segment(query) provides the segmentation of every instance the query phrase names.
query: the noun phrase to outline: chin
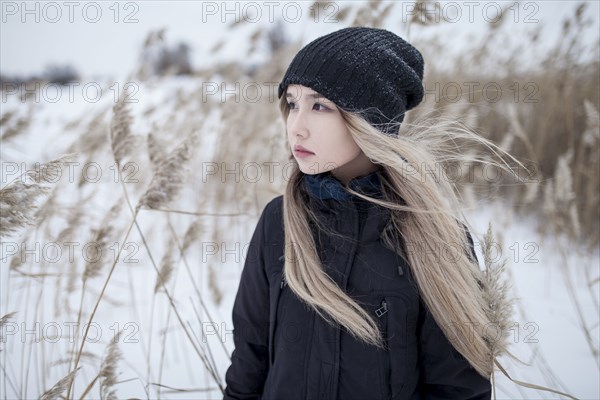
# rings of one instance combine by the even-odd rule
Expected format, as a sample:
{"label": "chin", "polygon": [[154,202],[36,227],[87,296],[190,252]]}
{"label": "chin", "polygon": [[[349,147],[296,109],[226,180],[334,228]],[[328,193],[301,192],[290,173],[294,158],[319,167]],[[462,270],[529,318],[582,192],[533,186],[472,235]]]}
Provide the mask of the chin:
{"label": "chin", "polygon": [[303,174],[313,175],[321,172],[313,169],[309,167],[300,167],[301,172],[305,173]]}
{"label": "chin", "polygon": [[301,171],[306,174],[313,175],[321,173],[326,171],[328,169],[326,168],[318,168],[318,164],[316,163],[305,163],[299,162],[298,164]]}

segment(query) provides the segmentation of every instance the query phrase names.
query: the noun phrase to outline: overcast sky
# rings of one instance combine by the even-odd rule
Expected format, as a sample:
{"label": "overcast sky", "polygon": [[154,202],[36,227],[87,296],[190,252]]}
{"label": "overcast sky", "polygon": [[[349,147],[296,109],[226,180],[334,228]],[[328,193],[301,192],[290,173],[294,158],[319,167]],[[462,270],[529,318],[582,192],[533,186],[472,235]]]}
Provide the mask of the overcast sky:
{"label": "overcast sky", "polygon": [[[230,59],[243,58],[248,46],[244,38],[252,33],[259,24],[266,26],[277,20],[281,21],[289,35],[294,38],[301,37],[306,42],[320,35],[345,26],[348,22],[338,23],[327,21],[329,11],[342,8],[351,2],[332,2],[331,7],[318,16],[316,22],[305,17],[312,2],[300,1],[291,2],[271,1],[258,2],[142,1],[129,2],[99,1],[95,2],[73,1],[41,2],[1,1],[0,69],[8,76],[41,73],[48,64],[72,64],[83,76],[108,76],[116,78],[124,76],[136,66],[140,48],[148,32],[162,27],[167,28],[166,38],[169,43],[184,41],[191,45],[193,65],[197,67],[215,61],[208,57],[208,51],[226,32],[227,25],[245,14],[254,19],[253,23],[239,28],[235,37],[228,37],[222,56]],[[554,43],[561,30],[563,18],[572,14],[577,2],[571,1],[524,1],[520,3],[492,1],[452,2],[444,2],[443,13],[457,21],[439,28],[458,52],[471,42],[467,35],[481,33],[486,24],[484,12],[492,19],[499,6],[506,7],[512,5],[509,11],[509,26],[503,28],[515,33],[512,37],[514,44],[523,38],[523,32],[540,26],[544,27],[541,41],[549,46]],[[590,1],[588,15],[593,16],[594,25],[582,39],[585,43],[592,44],[598,39],[600,12],[598,1]],[[395,6],[396,16],[389,22],[398,22],[391,30],[403,35],[402,20],[406,18],[412,0]],[[414,27],[410,35],[430,34],[436,30]],[[598,50],[590,53],[590,57],[598,57]],[[296,21],[297,12],[304,17]]]}

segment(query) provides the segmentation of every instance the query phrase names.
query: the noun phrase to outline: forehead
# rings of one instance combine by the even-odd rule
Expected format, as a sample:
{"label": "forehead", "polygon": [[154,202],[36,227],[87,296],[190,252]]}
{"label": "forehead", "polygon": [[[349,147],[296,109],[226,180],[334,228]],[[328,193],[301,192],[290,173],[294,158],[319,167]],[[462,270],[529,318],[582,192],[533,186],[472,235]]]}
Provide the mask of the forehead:
{"label": "forehead", "polygon": [[305,86],[296,84],[292,84],[287,87],[286,92],[286,98],[302,98],[329,101],[327,98],[310,88]]}

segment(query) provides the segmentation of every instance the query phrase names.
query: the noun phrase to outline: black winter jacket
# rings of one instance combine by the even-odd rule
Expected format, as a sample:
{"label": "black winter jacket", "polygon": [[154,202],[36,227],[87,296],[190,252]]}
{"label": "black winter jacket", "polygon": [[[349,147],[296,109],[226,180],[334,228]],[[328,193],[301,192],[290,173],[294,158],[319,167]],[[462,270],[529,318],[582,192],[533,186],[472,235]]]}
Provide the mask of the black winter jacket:
{"label": "black winter jacket", "polygon": [[[453,347],[442,332],[420,298],[408,267],[396,253],[384,247],[381,237],[388,218],[385,210],[347,193],[339,181],[327,172],[322,174],[302,176],[308,201],[319,217],[336,231],[357,241],[314,233],[322,263],[328,275],[376,318],[387,339],[389,350],[383,351],[355,340],[344,327],[333,328],[305,304],[290,290],[282,276],[284,265],[283,196],[276,197],[265,206],[252,237],[232,312],[234,349],[231,364],[226,373],[225,400],[261,399],[266,400],[304,400],[455,399],[491,399],[491,382],[481,377]],[[352,189],[378,196],[379,179],[376,172],[350,181]]]}

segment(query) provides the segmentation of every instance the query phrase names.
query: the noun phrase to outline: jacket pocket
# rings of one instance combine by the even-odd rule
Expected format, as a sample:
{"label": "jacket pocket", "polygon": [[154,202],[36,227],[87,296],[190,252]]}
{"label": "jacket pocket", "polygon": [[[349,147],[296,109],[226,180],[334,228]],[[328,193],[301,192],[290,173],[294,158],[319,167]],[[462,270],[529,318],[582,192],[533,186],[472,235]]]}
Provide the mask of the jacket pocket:
{"label": "jacket pocket", "polygon": [[270,299],[269,322],[269,363],[272,367],[274,360],[274,343],[275,331],[278,320],[279,311],[280,307],[279,306],[282,289],[284,256],[279,257],[277,262],[278,264],[277,269],[273,272],[272,279],[270,279]]}
{"label": "jacket pocket", "polygon": [[375,315],[378,320],[378,325],[383,337],[383,342],[385,346],[386,350],[378,350],[379,364],[380,378],[381,398],[387,400],[391,398],[392,391],[391,384],[390,356],[388,338],[389,333],[388,326],[389,311],[386,296],[380,295],[378,298],[377,308],[375,310]]}
{"label": "jacket pocket", "polygon": [[385,320],[385,336],[387,348],[387,357],[388,375],[386,383],[388,388],[388,398],[394,399],[401,398],[401,394],[406,383],[407,375],[407,367],[410,363],[409,356],[413,352],[409,352],[409,346],[414,345],[409,340],[407,335],[408,331],[410,311],[410,302],[405,296],[396,292],[382,294],[382,298],[385,302],[385,314],[387,317]]}
{"label": "jacket pocket", "polygon": [[378,297],[374,298],[379,305],[375,310],[375,316],[380,324],[387,352],[380,352],[381,385],[384,389],[384,399],[401,399],[407,396],[405,392],[411,385],[413,372],[417,367],[417,347],[416,336],[411,333],[416,322],[418,310],[418,297],[409,292],[394,290],[383,290],[373,293]]}
{"label": "jacket pocket", "polygon": [[279,291],[275,315],[271,352],[271,365],[275,362],[275,358],[279,349],[286,346],[282,346],[282,340],[285,340],[285,316],[288,298],[290,297],[289,289],[282,274],[280,282],[276,289]]}

